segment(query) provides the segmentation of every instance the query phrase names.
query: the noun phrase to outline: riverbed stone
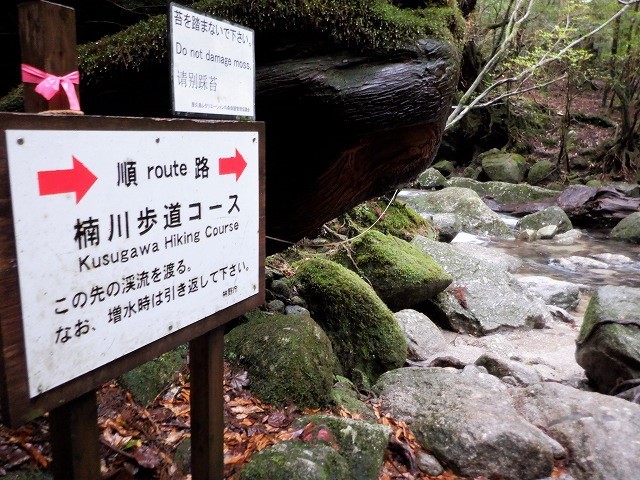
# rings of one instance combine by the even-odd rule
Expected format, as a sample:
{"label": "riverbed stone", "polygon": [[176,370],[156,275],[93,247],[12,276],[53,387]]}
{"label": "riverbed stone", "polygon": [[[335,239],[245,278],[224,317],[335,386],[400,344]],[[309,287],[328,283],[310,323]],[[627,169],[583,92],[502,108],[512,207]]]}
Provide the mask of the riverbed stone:
{"label": "riverbed stone", "polygon": [[550,264],[555,265],[573,271],[596,269],[606,269],[610,266],[606,263],[592,258],[577,255],[573,255],[568,257],[553,258],[550,260]]}
{"label": "riverbed stone", "polygon": [[543,328],[551,318],[547,308],[541,300],[529,294],[504,267],[481,260],[473,255],[461,252],[454,245],[437,242],[418,236],[414,239],[413,243],[437,261],[453,278],[452,285],[432,299],[416,308],[426,314],[436,323],[452,330],[477,335],[483,335],[503,329],[514,328]]}
{"label": "riverbed stone", "polygon": [[403,199],[421,215],[439,213],[454,213],[458,216],[463,231],[471,233],[484,234],[500,237],[511,237],[511,231],[501,218],[486,205],[475,192],[469,189],[453,187],[449,187],[435,192],[423,192],[419,195],[407,197]]}
{"label": "riverbed stone", "polygon": [[329,444],[323,443],[311,444],[294,440],[279,443],[256,453],[243,469],[240,475],[240,480],[324,480],[328,479],[341,480],[348,480],[352,478],[349,466],[345,458]]}
{"label": "riverbed stone", "polygon": [[408,348],[407,355],[407,359],[415,361],[423,361],[432,356],[442,351],[446,345],[444,337],[439,328],[425,315],[417,311],[410,309],[404,309],[394,314],[395,317],[406,338]]}
{"label": "riverbed stone", "polygon": [[507,359],[492,353],[485,353],[476,360],[475,365],[484,367],[488,373],[501,379],[505,377],[512,377],[515,381],[517,385],[523,385],[527,386],[542,381],[542,377],[534,369],[516,361]]}
{"label": "riverbed stone", "polygon": [[623,219],[613,228],[610,235],[613,238],[634,243],[640,243],[640,212],[634,212]]}
{"label": "riverbed stone", "polygon": [[551,161],[547,160],[543,160],[538,162],[537,162],[531,166],[527,174],[527,182],[532,185],[536,185],[542,181],[548,178],[555,169],[555,165]]}
{"label": "riverbed stone", "polygon": [[447,180],[447,186],[452,187],[459,187],[472,189],[482,197],[490,197],[498,203],[524,203],[533,201],[544,200],[552,201],[560,195],[560,191],[524,184],[514,184],[494,181],[482,182],[468,178],[458,177],[453,177]]}
{"label": "riverbed stone", "polygon": [[558,231],[558,226],[554,225],[547,225],[537,230],[535,235],[537,239],[544,240],[548,240],[553,239]]}
{"label": "riverbed stone", "polygon": [[577,389],[556,383],[545,382],[522,389],[513,389],[507,390],[513,400],[513,405],[529,422],[542,428],[571,453],[568,465],[571,475],[577,480],[635,480],[638,476],[638,461],[640,454],[640,406],[618,398]]}
{"label": "riverbed stone", "polygon": [[554,279],[550,277],[531,275],[526,276],[522,275],[516,277],[519,283],[523,285],[528,291],[540,297],[546,304],[555,306],[569,310],[575,310],[579,304],[582,286],[574,283]]}
{"label": "riverbed stone", "polygon": [[382,375],[375,386],[375,390],[394,418],[408,422],[419,443],[459,475],[471,477],[483,476],[508,480],[533,480],[552,475],[554,448],[552,440],[520,416],[511,404],[507,393],[508,387],[497,378],[466,367],[462,372],[439,368],[407,367],[388,372]]}
{"label": "riverbed stone", "polygon": [[603,286],[591,297],[577,341],[576,360],[585,370],[588,377],[598,391],[608,393],[620,382],[632,379],[640,378],[640,289],[622,286]]}
{"label": "riverbed stone", "polygon": [[538,230],[547,226],[553,225],[558,227],[557,233],[565,233],[573,228],[571,221],[565,212],[560,207],[552,206],[537,212],[522,217],[516,224],[516,228],[520,230],[525,229],[531,229]]}

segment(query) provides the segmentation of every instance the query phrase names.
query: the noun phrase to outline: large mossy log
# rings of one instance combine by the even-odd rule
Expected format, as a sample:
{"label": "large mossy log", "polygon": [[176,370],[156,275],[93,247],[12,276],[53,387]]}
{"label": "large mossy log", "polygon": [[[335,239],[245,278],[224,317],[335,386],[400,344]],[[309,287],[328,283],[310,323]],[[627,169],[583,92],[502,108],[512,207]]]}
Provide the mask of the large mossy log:
{"label": "large mossy log", "polygon": [[[321,225],[363,201],[412,181],[428,166],[436,152],[455,91],[459,66],[459,47],[464,24],[457,4],[448,1],[412,2],[410,9],[390,0],[256,0],[248,2],[206,0],[194,3],[192,7],[248,26],[256,30],[256,118],[267,123],[267,236],[292,242],[314,233]],[[80,47],[81,93],[84,113],[104,115],[167,116],[171,113],[167,57],[166,18],[158,15],[114,35]],[[20,110],[20,94],[17,90],[0,101],[0,110]],[[287,247],[284,243],[273,239],[267,248],[271,252]]]}

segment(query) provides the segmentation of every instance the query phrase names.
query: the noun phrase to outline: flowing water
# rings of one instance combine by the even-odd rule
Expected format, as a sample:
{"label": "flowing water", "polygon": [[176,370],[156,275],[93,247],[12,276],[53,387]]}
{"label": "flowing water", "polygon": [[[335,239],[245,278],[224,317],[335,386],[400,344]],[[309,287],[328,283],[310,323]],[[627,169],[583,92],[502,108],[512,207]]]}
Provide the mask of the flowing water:
{"label": "flowing water", "polygon": [[[581,229],[582,236],[567,246],[549,239],[530,242],[519,240],[487,239],[486,246],[497,249],[521,259],[524,263],[517,273],[522,274],[547,276],[552,278],[584,284],[594,287],[605,285],[622,285],[640,288],[640,245],[625,242],[608,238],[608,231]],[[594,265],[590,266],[568,265],[561,260],[576,256],[601,261],[607,265]],[[503,216],[507,224],[514,225],[517,219],[513,217]]]}

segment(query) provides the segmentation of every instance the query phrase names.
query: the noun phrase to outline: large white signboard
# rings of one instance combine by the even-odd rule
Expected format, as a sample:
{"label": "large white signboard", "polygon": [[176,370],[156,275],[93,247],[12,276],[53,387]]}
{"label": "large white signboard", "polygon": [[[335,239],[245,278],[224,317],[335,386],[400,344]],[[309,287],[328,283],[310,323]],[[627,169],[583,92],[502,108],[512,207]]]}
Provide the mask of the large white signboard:
{"label": "large white signboard", "polygon": [[172,2],[169,7],[169,41],[173,95],[173,109],[176,114],[198,114],[237,118],[242,117],[255,118],[255,73],[254,34],[253,30],[212,17],[176,4]]}
{"label": "large white signboard", "polygon": [[259,141],[257,132],[95,131],[7,130],[6,135],[30,396],[34,397],[259,292]]}

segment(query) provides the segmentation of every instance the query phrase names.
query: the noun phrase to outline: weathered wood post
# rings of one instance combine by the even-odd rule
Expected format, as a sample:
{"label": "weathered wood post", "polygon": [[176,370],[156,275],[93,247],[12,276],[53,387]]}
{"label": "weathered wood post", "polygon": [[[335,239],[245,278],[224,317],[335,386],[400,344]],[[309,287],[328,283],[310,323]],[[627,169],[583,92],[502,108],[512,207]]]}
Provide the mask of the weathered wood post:
{"label": "weathered wood post", "polygon": [[224,457],[223,453],[224,443],[224,401],[223,382],[224,378],[223,355],[224,327],[219,327],[190,342],[191,414],[191,447],[192,451],[191,470],[193,480],[209,480],[222,479],[224,475]]}
{"label": "weathered wood post", "polygon": [[[76,26],[74,9],[45,1],[34,1],[18,5],[20,37],[22,64],[56,76],[64,76],[77,71]],[[81,479],[96,480],[101,479],[100,472],[96,392],[93,390],[49,412],[51,449],[53,457],[52,469],[55,480]],[[69,110],[71,106],[67,92],[62,88],[48,100],[35,90],[37,84],[24,81],[24,95],[25,113],[35,113],[51,110]],[[78,96],[78,86],[74,85],[75,93]]]}

